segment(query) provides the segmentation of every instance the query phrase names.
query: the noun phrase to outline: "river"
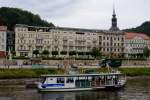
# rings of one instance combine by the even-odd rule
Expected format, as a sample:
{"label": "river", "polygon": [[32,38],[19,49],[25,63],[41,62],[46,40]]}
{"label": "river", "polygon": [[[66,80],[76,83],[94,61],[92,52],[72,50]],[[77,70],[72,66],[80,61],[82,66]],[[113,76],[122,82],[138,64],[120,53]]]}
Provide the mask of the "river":
{"label": "river", "polygon": [[22,87],[18,86],[10,86],[4,87],[6,86],[0,86],[0,100],[150,100],[150,77],[146,78],[142,78],[138,77],[140,78],[129,78],[127,83],[126,87],[120,90],[110,91],[95,91],[77,92],[66,92],[48,93],[38,93],[36,89],[26,89]]}

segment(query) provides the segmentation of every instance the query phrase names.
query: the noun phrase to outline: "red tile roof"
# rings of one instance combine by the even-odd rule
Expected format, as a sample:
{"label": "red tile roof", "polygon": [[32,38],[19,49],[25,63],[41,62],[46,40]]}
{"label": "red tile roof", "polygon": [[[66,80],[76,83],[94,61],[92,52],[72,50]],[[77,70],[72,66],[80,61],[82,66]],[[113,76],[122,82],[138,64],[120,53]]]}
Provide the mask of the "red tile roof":
{"label": "red tile roof", "polygon": [[136,33],[130,32],[126,32],[125,34],[125,38],[128,39],[132,39],[136,37],[141,37],[142,39],[146,40],[150,39],[150,37],[144,33]]}

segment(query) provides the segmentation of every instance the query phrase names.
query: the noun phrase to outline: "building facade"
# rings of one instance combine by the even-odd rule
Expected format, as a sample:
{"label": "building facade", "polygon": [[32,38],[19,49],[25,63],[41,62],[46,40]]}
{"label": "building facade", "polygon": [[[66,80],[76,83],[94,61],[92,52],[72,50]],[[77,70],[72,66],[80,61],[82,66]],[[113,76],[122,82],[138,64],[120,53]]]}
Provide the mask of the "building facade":
{"label": "building facade", "polygon": [[7,35],[6,48],[7,53],[10,49],[11,52],[15,51],[15,33],[12,31],[7,31]]}
{"label": "building facade", "polygon": [[54,51],[58,51],[60,55],[61,50],[62,51],[66,51],[68,53],[71,51],[83,52],[87,52],[91,51],[93,47],[99,48],[101,52],[107,55],[112,54],[119,55],[117,54],[122,54],[124,49],[124,35],[122,31],[113,31],[99,30],[72,28],[57,27],[53,28],[45,27],[39,27],[23,25],[16,25],[15,30],[15,48],[17,56],[32,56],[33,49],[34,50],[39,50],[41,53],[43,50],[47,50],[51,52]]}
{"label": "building facade", "polygon": [[124,55],[124,46],[125,36],[124,32],[119,29],[117,25],[117,19],[115,11],[115,9],[113,9],[113,13],[111,22],[112,24],[111,23],[111,28],[108,30],[103,31],[102,34],[98,34],[99,40],[99,47],[101,48],[101,52],[105,54],[107,57],[111,58],[115,57],[113,58],[119,57],[123,57]]}
{"label": "building facade", "polygon": [[97,31],[95,30],[80,29],[74,28],[69,28],[57,27],[53,28],[47,27],[39,27],[23,25],[16,25],[15,30],[15,48],[17,56],[32,56],[33,49],[34,50],[38,50],[42,52],[43,50],[54,51],[58,51],[60,55],[61,50],[62,51],[67,51],[67,52],[71,51],[84,52],[92,51],[90,50],[94,47],[98,47],[98,42]]}
{"label": "building facade", "polygon": [[123,57],[124,53],[124,40],[125,42],[124,32],[122,31],[104,31],[100,34],[98,34],[99,40],[99,47],[101,50],[102,54],[103,54],[108,57],[110,58]]}
{"label": "building facade", "polygon": [[124,32],[119,30],[119,29],[117,26],[117,20],[115,12],[115,10],[113,11],[112,20],[112,25],[110,29],[110,30],[87,29],[74,28],[62,27],[44,27],[32,26],[17,24],[15,27],[15,47],[16,55],[19,56],[32,56],[33,50],[39,50],[41,53],[43,50],[47,50],[51,52],[54,51],[58,51],[60,56],[60,54],[61,51],[65,51],[68,53],[67,54],[71,51],[82,52],[90,52],[93,48],[94,47],[99,48],[100,52],[104,55],[108,56],[109,57],[116,56],[120,56],[124,54]]}
{"label": "building facade", "polygon": [[0,57],[5,57],[6,51],[6,41],[7,31],[7,27],[5,26],[0,26]]}
{"label": "building facade", "polygon": [[143,54],[143,51],[145,47],[148,47],[150,50],[150,37],[143,33],[138,33],[126,32],[125,35],[125,49],[126,57],[130,57],[132,55]]}
{"label": "building facade", "polygon": [[7,31],[7,27],[5,26],[0,26],[0,51],[6,51],[6,39]]}

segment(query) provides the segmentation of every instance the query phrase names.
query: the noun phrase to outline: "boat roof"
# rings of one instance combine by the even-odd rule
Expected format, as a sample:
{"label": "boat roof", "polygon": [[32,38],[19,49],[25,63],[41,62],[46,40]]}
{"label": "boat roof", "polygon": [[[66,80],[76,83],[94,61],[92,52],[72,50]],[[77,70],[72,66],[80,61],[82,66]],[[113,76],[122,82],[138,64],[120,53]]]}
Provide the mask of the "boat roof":
{"label": "boat roof", "polygon": [[41,75],[41,77],[70,77],[83,76],[108,76],[119,75],[123,75],[120,73],[101,73],[97,74],[75,74],[71,75],[71,74],[57,75],[50,75],[52,74],[45,75]]}

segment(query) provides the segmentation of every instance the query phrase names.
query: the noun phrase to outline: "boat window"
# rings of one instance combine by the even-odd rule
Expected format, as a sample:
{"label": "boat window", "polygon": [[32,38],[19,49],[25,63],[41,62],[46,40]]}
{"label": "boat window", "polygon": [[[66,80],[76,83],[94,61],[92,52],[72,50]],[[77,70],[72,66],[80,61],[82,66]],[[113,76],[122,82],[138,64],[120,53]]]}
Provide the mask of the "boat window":
{"label": "boat window", "polygon": [[68,77],[66,81],[66,83],[73,83],[74,81],[75,80],[71,77]]}
{"label": "boat window", "polygon": [[92,77],[92,81],[95,81],[95,77]]}
{"label": "boat window", "polygon": [[57,78],[57,83],[64,83],[64,78]]}

